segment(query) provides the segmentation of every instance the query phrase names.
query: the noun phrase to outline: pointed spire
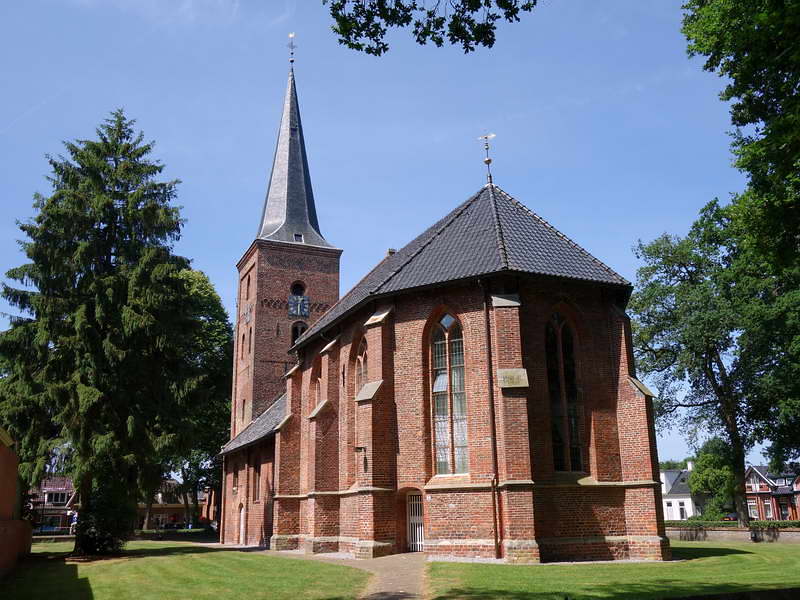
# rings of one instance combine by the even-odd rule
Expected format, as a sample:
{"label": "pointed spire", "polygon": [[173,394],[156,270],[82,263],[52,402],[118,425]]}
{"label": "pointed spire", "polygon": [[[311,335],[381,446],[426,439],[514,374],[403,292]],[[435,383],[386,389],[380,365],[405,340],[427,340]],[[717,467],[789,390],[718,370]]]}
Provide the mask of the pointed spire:
{"label": "pointed spire", "polygon": [[298,104],[293,68],[290,68],[288,82],[270,179],[258,234],[258,238],[263,239],[320,246],[331,247],[321,234],[317,218]]}

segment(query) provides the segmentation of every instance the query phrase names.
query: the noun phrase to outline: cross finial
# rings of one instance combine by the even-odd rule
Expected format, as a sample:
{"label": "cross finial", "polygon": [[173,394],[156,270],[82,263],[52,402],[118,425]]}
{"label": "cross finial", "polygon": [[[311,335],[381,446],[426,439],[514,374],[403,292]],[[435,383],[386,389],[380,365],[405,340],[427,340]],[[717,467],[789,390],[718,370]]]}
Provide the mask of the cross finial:
{"label": "cross finial", "polygon": [[490,167],[492,160],[489,155],[490,147],[489,141],[497,136],[493,133],[489,133],[479,137],[478,140],[482,140],[484,143],[484,147],[486,155],[483,161],[487,168],[487,184],[493,184],[493,180]]}
{"label": "cross finial", "polygon": [[294,62],[294,51],[296,47],[294,40],[295,34],[296,33],[292,32],[288,34],[289,42],[287,46],[290,50],[290,56],[289,61],[291,66]]}

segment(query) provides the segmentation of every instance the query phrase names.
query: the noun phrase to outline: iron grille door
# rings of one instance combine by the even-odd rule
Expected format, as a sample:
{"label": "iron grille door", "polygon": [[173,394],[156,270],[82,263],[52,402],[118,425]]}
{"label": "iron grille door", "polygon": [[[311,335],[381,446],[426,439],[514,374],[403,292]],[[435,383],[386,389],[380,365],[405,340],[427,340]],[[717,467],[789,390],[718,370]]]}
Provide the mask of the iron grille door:
{"label": "iron grille door", "polygon": [[421,494],[409,494],[407,497],[407,513],[408,535],[408,545],[409,551],[415,552],[419,552],[423,551],[424,540],[423,519],[423,503]]}

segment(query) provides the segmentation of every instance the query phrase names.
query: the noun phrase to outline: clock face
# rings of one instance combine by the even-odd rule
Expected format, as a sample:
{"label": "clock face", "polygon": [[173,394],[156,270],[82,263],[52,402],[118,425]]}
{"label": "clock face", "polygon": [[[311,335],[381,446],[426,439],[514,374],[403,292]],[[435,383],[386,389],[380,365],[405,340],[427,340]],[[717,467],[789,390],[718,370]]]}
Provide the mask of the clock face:
{"label": "clock face", "polygon": [[309,301],[308,296],[290,295],[288,299],[288,310],[289,316],[298,317],[309,317]]}

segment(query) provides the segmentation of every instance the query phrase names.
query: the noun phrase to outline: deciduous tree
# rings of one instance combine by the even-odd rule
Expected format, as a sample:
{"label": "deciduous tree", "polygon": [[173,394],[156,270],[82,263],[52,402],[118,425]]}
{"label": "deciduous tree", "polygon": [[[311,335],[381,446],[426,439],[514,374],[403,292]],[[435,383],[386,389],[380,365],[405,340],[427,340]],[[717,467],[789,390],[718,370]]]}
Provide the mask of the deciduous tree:
{"label": "deciduous tree", "polygon": [[736,486],[736,478],[732,468],[733,461],[730,448],[721,438],[711,438],[704,443],[698,451],[695,463],[688,482],[692,494],[704,497],[703,512],[701,516],[704,520],[722,520],[731,505]]}
{"label": "deciduous tree", "polygon": [[772,463],[776,467],[787,460],[800,458],[800,43],[800,0],[688,0],[684,6],[683,30],[689,42],[688,53],[706,58],[704,68],[726,79],[721,99],[730,103],[735,163],[748,177],[748,188],[730,204],[731,230],[741,264],[757,270],[768,284],[766,292],[741,312],[743,337],[740,343],[750,355],[761,354],[763,370],[753,372],[746,382],[746,396],[761,399],[759,412],[752,417],[758,421],[760,438],[769,440]]}
{"label": "deciduous tree", "polygon": [[465,53],[474,51],[477,46],[492,47],[496,39],[497,21],[518,22],[521,13],[533,11],[539,0],[445,0],[427,3],[416,0],[323,0],[323,4],[328,4],[334,23],[333,30],[339,37],[339,42],[349,48],[379,56],[390,48],[385,39],[390,28],[410,28],[415,41],[422,45],[431,42],[440,47],[447,41],[451,44],[461,46]]}
{"label": "deciduous tree", "polygon": [[660,424],[682,427],[686,432],[709,431],[718,434],[730,448],[729,462],[736,479],[734,498],[740,520],[746,525],[748,519],[744,494],[745,456],[753,441],[754,427],[751,401],[743,392],[747,381],[762,369],[757,357],[744,352],[740,344],[742,329],[741,311],[753,294],[759,293],[762,281],[732,267],[737,258],[729,243],[729,218],[715,200],[706,206],[686,237],[682,238],[665,234],[649,243],[639,243],[635,253],[645,263],[637,272],[637,286],[629,306],[634,318],[634,343],[640,369],[654,381],[660,393],[655,406]]}

